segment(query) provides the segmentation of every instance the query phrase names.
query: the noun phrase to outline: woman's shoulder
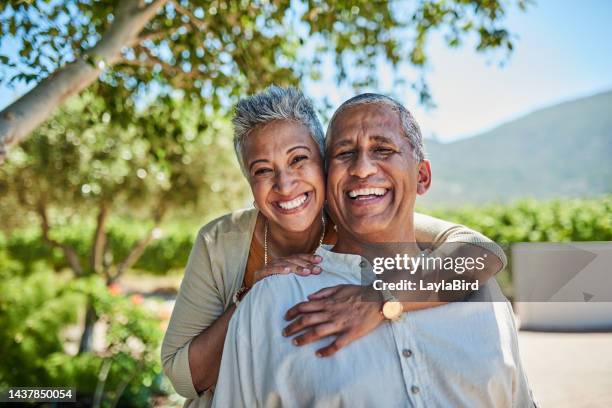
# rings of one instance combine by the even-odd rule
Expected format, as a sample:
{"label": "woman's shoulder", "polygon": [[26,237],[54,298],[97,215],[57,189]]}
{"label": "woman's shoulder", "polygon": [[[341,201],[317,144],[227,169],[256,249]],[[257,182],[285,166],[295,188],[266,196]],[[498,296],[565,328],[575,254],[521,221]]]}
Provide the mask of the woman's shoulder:
{"label": "woman's shoulder", "polygon": [[247,208],[228,213],[213,220],[201,227],[198,234],[205,239],[208,238],[216,237],[222,234],[233,233],[242,234],[240,233],[251,234],[257,217],[258,209],[251,208]]}

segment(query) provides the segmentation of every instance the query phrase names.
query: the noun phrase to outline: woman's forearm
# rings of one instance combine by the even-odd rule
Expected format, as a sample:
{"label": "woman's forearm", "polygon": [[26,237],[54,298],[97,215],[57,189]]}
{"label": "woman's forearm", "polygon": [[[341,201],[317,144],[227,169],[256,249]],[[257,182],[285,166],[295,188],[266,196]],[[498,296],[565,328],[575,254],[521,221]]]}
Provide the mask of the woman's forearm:
{"label": "woman's forearm", "polygon": [[231,305],[212,325],[207,328],[194,338],[190,345],[188,353],[189,365],[193,383],[195,389],[199,393],[213,386],[216,382],[218,377],[223,349],[225,339],[228,328],[229,322],[235,310],[235,306]]}

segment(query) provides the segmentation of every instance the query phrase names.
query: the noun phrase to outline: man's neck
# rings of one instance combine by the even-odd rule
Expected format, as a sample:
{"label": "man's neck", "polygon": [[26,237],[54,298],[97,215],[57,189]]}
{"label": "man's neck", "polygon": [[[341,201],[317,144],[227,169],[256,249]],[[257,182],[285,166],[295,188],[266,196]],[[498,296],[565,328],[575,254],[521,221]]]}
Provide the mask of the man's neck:
{"label": "man's neck", "polygon": [[364,255],[367,246],[374,245],[378,245],[388,243],[407,244],[411,247],[416,245],[416,237],[412,220],[402,224],[406,227],[397,230],[374,234],[358,236],[338,226],[338,237],[337,242],[332,249],[333,252],[349,254]]}

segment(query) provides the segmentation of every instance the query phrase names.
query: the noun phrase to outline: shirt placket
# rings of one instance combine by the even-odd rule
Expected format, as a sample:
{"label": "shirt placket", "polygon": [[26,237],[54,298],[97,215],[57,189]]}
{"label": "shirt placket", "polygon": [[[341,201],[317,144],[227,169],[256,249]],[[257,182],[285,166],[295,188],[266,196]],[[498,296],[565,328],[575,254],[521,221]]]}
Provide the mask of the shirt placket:
{"label": "shirt placket", "polygon": [[423,361],[418,354],[418,349],[415,340],[411,334],[410,325],[410,320],[404,315],[396,322],[390,322],[401,367],[403,383],[410,402],[410,406],[419,408],[428,406],[427,401],[427,388],[424,380],[425,373],[421,366]]}

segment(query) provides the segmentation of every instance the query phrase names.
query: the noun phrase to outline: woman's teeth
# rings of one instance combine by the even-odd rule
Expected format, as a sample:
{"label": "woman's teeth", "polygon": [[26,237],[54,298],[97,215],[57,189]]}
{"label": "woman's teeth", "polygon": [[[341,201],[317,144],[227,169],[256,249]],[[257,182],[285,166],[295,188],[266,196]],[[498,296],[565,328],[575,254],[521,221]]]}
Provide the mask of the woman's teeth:
{"label": "woman's teeth", "polygon": [[386,193],[386,189],[382,188],[363,188],[365,189],[361,189],[353,190],[349,191],[348,194],[350,198],[355,198],[359,196],[367,196],[372,195],[381,196],[385,194]]}
{"label": "woman's teeth", "polygon": [[307,199],[307,195],[306,193],[290,201],[280,202],[279,200],[278,205],[282,208],[288,210],[290,210],[298,207],[303,204],[306,200]]}

